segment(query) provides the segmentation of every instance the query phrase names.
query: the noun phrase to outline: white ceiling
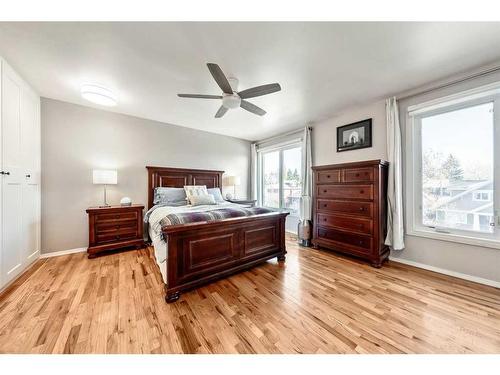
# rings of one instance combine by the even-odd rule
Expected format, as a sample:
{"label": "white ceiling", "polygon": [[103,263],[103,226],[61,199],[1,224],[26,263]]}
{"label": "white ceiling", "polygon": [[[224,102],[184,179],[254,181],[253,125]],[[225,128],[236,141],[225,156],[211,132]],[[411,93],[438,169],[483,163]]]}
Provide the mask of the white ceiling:
{"label": "white ceiling", "polygon": [[[42,96],[79,104],[96,107],[81,98],[79,92],[82,83],[100,83],[118,94],[119,103],[112,111],[251,140],[261,139],[332,116],[345,108],[375,100],[484,64],[500,59],[500,23],[0,23],[0,54],[34,86]],[[269,112],[262,118],[241,109],[229,111],[221,120],[213,118],[221,102],[214,100],[184,99],[176,97],[177,93],[221,94],[206,66],[207,61],[218,63],[227,75],[240,79],[240,90],[267,83],[280,82],[282,92],[248,100]]]}

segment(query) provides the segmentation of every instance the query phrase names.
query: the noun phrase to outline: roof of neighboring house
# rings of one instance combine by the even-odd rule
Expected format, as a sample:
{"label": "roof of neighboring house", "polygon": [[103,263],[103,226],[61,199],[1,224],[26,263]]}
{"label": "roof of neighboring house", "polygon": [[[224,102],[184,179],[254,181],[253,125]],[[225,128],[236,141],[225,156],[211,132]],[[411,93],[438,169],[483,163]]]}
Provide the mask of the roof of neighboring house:
{"label": "roof of neighboring house", "polygon": [[[479,181],[475,180],[474,183],[469,185],[467,189],[458,194],[455,195],[451,197],[448,197],[444,199],[437,202],[433,208],[436,209],[453,202],[458,200],[465,195],[477,190],[481,189],[487,186],[492,183],[492,182],[488,180],[484,181]],[[464,180],[470,182],[472,182],[469,180]],[[462,181],[455,181],[458,182],[464,182]],[[460,189],[455,189],[458,190]]]}

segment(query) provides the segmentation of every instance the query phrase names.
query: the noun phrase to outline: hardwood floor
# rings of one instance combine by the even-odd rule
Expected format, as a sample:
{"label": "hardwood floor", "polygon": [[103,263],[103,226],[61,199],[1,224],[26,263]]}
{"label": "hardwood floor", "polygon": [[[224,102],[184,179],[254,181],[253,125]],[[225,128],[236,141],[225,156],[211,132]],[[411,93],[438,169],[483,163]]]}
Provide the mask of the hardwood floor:
{"label": "hardwood floor", "polygon": [[289,236],[287,240],[288,256],[284,266],[273,260],[255,268],[185,294],[175,304],[165,304],[161,277],[148,249],[111,254],[90,260],[82,253],[40,260],[20,279],[0,296],[0,352],[5,353],[474,353],[500,353],[500,290],[391,262],[380,269],[326,251],[300,248]]}

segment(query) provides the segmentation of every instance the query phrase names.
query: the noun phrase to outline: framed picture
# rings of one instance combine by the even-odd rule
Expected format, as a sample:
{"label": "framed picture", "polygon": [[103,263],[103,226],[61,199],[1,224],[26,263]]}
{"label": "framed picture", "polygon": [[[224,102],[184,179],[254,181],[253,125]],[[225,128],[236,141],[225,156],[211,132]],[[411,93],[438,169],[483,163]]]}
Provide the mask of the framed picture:
{"label": "framed picture", "polygon": [[337,128],[337,152],[360,149],[365,148],[372,147],[372,118],[343,126]]}

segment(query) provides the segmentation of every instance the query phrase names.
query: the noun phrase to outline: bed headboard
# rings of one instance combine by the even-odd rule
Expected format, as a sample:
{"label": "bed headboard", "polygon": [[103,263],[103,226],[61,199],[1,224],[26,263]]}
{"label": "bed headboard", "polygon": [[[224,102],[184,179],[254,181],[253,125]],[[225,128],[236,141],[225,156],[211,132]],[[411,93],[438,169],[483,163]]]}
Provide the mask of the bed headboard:
{"label": "bed headboard", "polygon": [[205,185],[209,188],[217,187],[222,188],[222,176],[224,171],[205,170],[162,167],[146,166],[148,173],[148,210],[153,206],[154,189],[157,187],[178,187],[182,188],[186,185]]}

